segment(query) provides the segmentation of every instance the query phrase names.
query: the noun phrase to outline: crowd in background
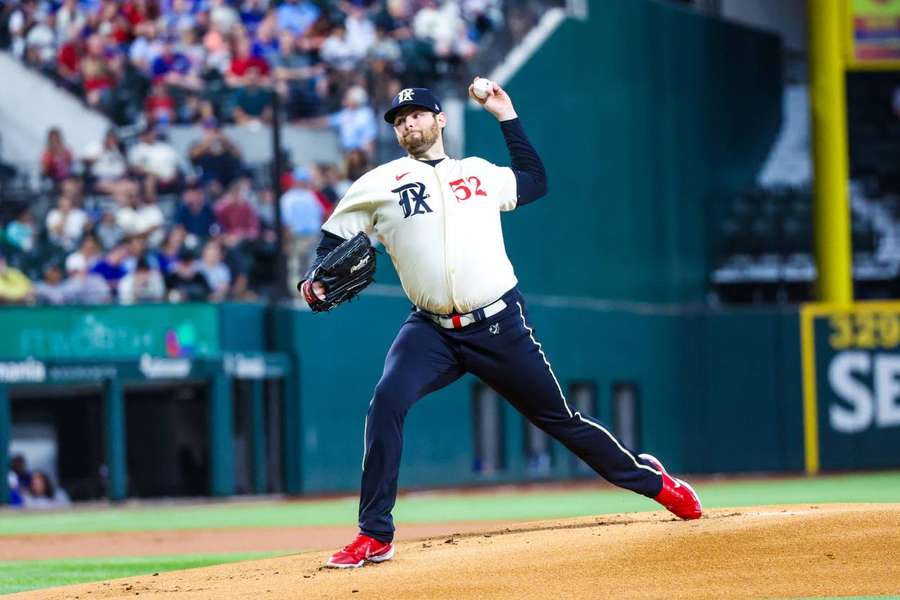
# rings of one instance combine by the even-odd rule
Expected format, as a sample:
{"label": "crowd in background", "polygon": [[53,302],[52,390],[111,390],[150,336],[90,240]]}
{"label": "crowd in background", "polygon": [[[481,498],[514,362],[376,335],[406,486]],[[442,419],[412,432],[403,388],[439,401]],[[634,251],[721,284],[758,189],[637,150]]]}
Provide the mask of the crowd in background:
{"label": "crowd in background", "polygon": [[[154,126],[148,126],[127,152],[111,131],[79,168],[59,129],[50,130],[41,161],[44,176],[55,183],[53,205],[39,218],[30,205],[23,204],[0,232],[0,303],[70,304],[242,300],[252,299],[276,282],[277,242],[274,195],[270,186],[253,186],[239,150],[214,120],[206,121],[202,137],[191,146],[188,157],[181,157]],[[321,225],[351,182],[344,169],[328,163],[294,167],[280,182],[285,191],[280,200],[285,248],[292,253],[290,280],[295,282],[305,269]]]}
{"label": "crowd in background", "polygon": [[[0,46],[110,117],[116,126],[89,148],[70,148],[59,128],[50,129],[38,163],[47,206],[24,201],[10,214],[8,201],[0,225],[0,303],[76,303],[245,300],[272,293],[279,249],[288,257],[288,285],[305,271],[322,223],[351,182],[384,157],[377,156],[378,132],[390,133],[377,116],[401,87],[414,85],[456,89],[471,76],[472,59],[493,33],[514,40],[522,38],[548,1],[508,2],[501,0],[61,0],[0,0]],[[274,190],[267,165],[246,163],[238,144],[226,134],[222,124],[256,127],[272,120],[273,93],[281,99],[284,117],[304,126],[335,129],[343,164],[313,164],[300,157],[286,157],[289,168],[282,181],[283,248],[277,248]],[[182,124],[200,125],[198,137],[185,156],[167,140],[169,128]],[[12,176],[1,163],[0,180]]]}
{"label": "crowd in background", "polygon": [[0,3],[0,48],[8,48],[29,66],[42,71],[121,124],[136,122],[142,113],[146,121],[188,123],[211,118],[239,122],[270,119],[269,95],[276,92],[284,101],[289,118],[310,118],[338,112],[346,90],[359,85],[378,107],[385,105],[401,86],[432,85],[440,80],[470,75],[465,68],[486,35],[502,27],[520,35],[530,26],[522,11],[507,19],[500,0],[320,0],[20,0]]}
{"label": "crowd in background", "polygon": [[9,492],[9,504],[14,507],[29,509],[48,509],[68,507],[71,503],[68,494],[60,487],[54,485],[51,476],[44,470],[30,470],[27,466],[25,455],[17,454],[9,458],[10,469],[7,475],[7,481]]}

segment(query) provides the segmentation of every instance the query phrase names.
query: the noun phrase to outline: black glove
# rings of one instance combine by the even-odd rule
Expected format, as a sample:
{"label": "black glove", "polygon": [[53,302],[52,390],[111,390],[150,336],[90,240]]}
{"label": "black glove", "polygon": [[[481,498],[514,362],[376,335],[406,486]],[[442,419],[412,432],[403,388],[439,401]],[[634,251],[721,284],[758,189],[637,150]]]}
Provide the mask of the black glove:
{"label": "black glove", "polygon": [[[361,232],[353,238],[342,243],[331,251],[314,270],[307,279],[298,284],[298,289],[302,294],[307,303],[314,312],[321,312],[330,310],[339,304],[352,298],[373,282],[376,265],[376,253],[366,234]],[[315,295],[312,288],[314,281],[324,284],[326,296],[324,300]]]}

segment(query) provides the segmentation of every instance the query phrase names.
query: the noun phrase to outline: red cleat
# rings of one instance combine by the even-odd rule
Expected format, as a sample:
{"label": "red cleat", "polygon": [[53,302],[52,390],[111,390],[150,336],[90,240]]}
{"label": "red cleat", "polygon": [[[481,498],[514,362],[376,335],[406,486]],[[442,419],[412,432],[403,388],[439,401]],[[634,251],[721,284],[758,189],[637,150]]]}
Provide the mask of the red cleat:
{"label": "red cleat", "polygon": [[391,559],[394,555],[395,549],[393,543],[384,543],[360,533],[349,545],[332,555],[326,563],[326,567],[339,568],[357,568],[363,566],[366,561],[381,562]]}
{"label": "red cleat", "polygon": [[638,457],[648,462],[662,474],[663,484],[661,491],[654,499],[675,515],[686,520],[699,519],[703,513],[699,497],[690,485],[684,481],[670,476],[658,459],[648,454],[640,454]]}

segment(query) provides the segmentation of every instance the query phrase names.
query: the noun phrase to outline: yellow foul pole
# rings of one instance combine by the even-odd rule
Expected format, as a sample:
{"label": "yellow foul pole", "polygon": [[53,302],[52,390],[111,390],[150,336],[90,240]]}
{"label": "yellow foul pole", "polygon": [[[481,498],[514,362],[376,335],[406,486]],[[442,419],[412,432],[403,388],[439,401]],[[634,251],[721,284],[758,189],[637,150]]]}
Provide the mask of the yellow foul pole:
{"label": "yellow foul pole", "polygon": [[814,232],[816,264],[818,273],[817,292],[819,301],[843,304],[851,303],[853,299],[849,201],[848,196],[848,155],[843,44],[848,13],[845,3],[851,0],[807,0],[809,29],[810,96],[812,119],[814,166]]}

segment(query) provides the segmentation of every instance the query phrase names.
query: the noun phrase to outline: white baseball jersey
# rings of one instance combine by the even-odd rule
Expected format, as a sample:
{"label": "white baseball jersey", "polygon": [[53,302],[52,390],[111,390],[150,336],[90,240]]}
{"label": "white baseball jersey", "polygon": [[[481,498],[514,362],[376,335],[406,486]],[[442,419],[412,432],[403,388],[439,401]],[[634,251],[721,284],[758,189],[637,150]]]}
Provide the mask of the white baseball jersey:
{"label": "white baseball jersey", "polygon": [[517,202],[516,178],[512,170],[475,157],[458,160],[445,158],[434,167],[416,159],[404,157],[377,167],[354,181],[322,229],[348,240],[361,231],[374,235],[383,243],[395,266],[406,294],[415,306],[436,314],[466,313],[491,303],[518,283],[505,249],[499,212],[514,210]]}

